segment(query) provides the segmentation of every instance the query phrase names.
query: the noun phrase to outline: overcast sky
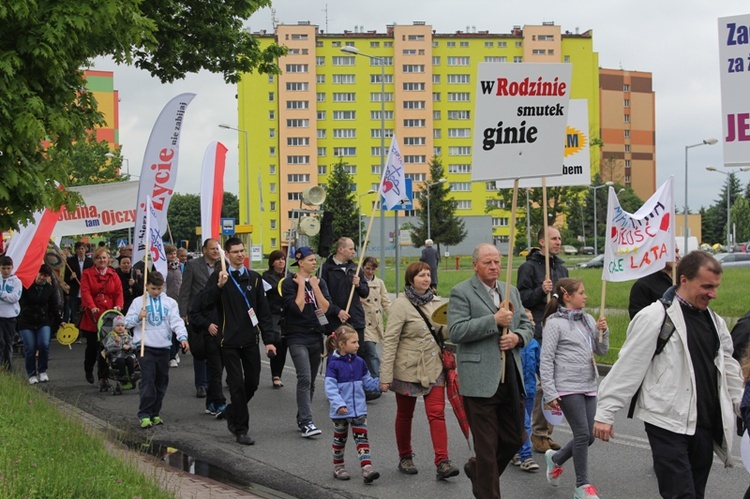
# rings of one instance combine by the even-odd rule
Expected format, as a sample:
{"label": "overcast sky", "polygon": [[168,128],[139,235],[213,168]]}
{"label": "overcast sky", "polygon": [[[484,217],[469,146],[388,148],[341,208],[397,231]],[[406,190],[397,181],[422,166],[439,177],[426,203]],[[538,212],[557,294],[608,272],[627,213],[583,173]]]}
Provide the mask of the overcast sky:
{"label": "overcast sky", "polygon": [[[594,47],[602,67],[652,72],[656,95],[657,181],[660,185],[670,174],[675,176],[676,202],[680,208],[684,203],[685,147],[709,138],[722,139],[717,18],[750,13],[750,4],[745,0],[723,0],[712,2],[689,0],[632,0],[625,2],[594,0],[540,0],[524,2],[501,0],[379,0],[375,2],[332,0],[277,0],[273,2],[277,21],[292,25],[301,20],[308,21],[331,33],[340,33],[360,25],[366,30],[384,32],[386,24],[410,24],[416,20],[424,21],[440,33],[453,32],[471,26],[494,33],[509,33],[514,25],[536,25],[549,21],[561,26],[562,31],[593,30]],[[169,99],[184,91],[198,94],[187,110],[182,133],[179,170],[176,191],[182,193],[198,193],[202,157],[207,144],[218,139],[229,148],[225,182],[226,190],[237,193],[237,132],[217,128],[220,123],[237,126],[236,86],[225,84],[220,76],[203,73],[166,86],[135,68],[117,66],[108,60],[96,60],[96,69],[114,70],[115,87],[120,93],[120,138],[124,157],[129,160],[131,173],[138,174],[151,129],[160,111]],[[723,166],[721,142],[716,145],[692,148],[689,154],[689,205],[692,210],[712,204],[717,198],[726,176],[704,170],[707,165]],[[272,30],[271,9],[262,9],[246,23],[251,31]],[[749,172],[738,174],[743,186],[750,180]]]}

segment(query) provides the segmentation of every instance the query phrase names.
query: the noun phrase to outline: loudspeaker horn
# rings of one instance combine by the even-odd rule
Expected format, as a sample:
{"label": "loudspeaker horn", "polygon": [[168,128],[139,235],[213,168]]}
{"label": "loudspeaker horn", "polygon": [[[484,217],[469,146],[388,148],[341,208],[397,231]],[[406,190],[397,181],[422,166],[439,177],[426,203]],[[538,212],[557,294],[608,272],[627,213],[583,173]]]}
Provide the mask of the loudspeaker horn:
{"label": "loudspeaker horn", "polygon": [[302,201],[305,205],[318,206],[322,205],[325,200],[326,196],[325,190],[321,187],[316,185],[306,188],[302,191]]}

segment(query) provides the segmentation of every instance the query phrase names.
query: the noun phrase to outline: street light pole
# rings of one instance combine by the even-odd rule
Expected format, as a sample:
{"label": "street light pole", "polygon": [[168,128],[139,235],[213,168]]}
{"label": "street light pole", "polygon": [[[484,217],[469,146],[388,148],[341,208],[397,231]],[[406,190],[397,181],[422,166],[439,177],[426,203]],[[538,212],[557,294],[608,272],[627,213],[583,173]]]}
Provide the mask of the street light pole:
{"label": "street light pole", "polygon": [[601,185],[597,186],[588,186],[588,188],[593,189],[594,213],[594,245],[595,255],[598,255],[598,247],[597,212],[597,190],[601,188],[610,186],[614,184],[613,182],[609,181]]}
{"label": "street light pole", "polygon": [[685,193],[684,216],[684,225],[683,229],[684,245],[683,256],[688,253],[688,180],[688,149],[705,145],[712,145],[718,142],[716,138],[710,138],[702,141],[701,143],[685,146]]}
{"label": "street light pole", "polygon": [[[350,54],[362,56],[370,59],[379,61],[381,69],[381,90],[380,94],[381,109],[380,114],[381,118],[380,143],[381,179],[385,169],[385,62],[383,58],[363,53],[353,46],[343,46],[340,51]],[[382,201],[382,196],[381,194],[380,205],[380,278],[385,280],[385,210]],[[396,244],[398,244],[397,238],[398,236],[396,229]]]}
{"label": "street light pole", "polygon": [[431,239],[431,212],[430,207],[431,191],[431,187],[439,184],[447,182],[447,178],[442,178],[435,182],[426,185],[427,205],[427,239]]}
{"label": "street light pole", "polygon": [[[712,166],[709,166],[705,168],[709,171],[720,173],[728,177],[727,188],[727,250],[725,251],[730,251],[731,241],[731,226],[730,222],[731,216],[731,180],[732,173],[728,173],[724,171],[718,169]],[[745,172],[750,171],[750,167],[742,167],[737,170]]]}

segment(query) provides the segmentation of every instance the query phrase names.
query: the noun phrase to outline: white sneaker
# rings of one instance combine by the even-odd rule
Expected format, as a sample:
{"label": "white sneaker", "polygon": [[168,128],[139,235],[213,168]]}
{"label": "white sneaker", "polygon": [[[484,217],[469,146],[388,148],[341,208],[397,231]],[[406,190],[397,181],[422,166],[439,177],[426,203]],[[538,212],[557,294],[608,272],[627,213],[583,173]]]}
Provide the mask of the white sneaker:
{"label": "white sneaker", "polygon": [[594,486],[589,484],[585,484],[575,489],[574,499],[599,499],[598,493]]}
{"label": "white sneaker", "polygon": [[39,383],[39,381],[37,377],[36,376],[33,376],[29,377],[29,384],[32,385]]}
{"label": "white sneaker", "polygon": [[174,359],[178,365],[180,362],[180,358],[179,353],[176,353],[175,355],[175,359]]}
{"label": "white sneaker", "polygon": [[556,487],[559,485],[560,480],[560,476],[563,472],[563,468],[557,465],[552,459],[557,451],[550,449],[545,452],[546,476],[548,482],[551,486]]}
{"label": "white sneaker", "polygon": [[177,360],[173,359],[171,361],[170,359],[169,366],[172,368],[176,368],[178,367],[178,363]]}
{"label": "white sneaker", "polygon": [[48,382],[49,380],[49,378],[46,372],[42,372],[44,373],[40,373],[38,378],[39,382]]}

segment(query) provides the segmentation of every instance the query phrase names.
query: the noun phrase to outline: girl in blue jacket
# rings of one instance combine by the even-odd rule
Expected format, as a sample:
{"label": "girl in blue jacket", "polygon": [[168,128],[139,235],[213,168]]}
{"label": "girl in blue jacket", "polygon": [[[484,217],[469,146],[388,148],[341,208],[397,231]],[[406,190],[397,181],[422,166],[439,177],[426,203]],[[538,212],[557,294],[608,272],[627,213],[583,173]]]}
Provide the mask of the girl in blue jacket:
{"label": "girl in blue jacket", "polygon": [[379,379],[371,377],[364,360],[356,355],[359,347],[358,333],[351,326],[340,325],[327,340],[327,350],[331,352],[326,372],[325,383],[326,394],[330,404],[330,416],[334,424],[333,449],[334,478],[341,480],[349,480],[350,476],[344,465],[344,453],[350,423],[356,445],[364,482],[368,484],[379,478],[380,474],[372,468],[367,430],[367,412],[365,391],[379,391]]}

